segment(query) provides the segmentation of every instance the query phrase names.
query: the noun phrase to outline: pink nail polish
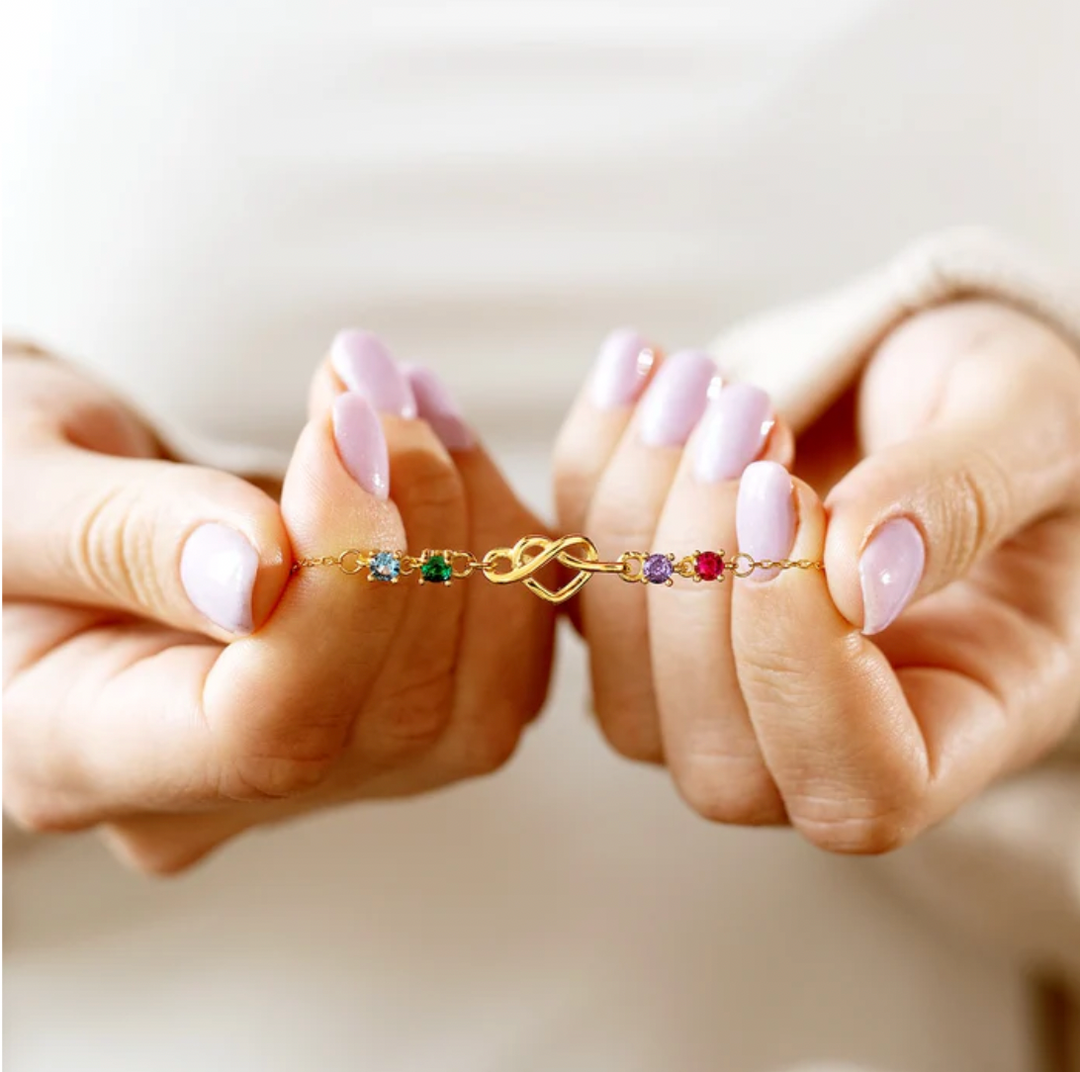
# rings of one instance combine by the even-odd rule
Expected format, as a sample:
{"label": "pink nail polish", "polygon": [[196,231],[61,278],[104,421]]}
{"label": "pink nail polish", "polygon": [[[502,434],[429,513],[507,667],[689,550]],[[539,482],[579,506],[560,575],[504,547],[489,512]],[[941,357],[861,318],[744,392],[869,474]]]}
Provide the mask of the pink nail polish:
{"label": "pink nail polish", "polygon": [[201,525],[189,535],[183,546],[180,562],[180,573],[182,584],[189,600],[207,619],[226,631],[240,635],[248,634],[253,630],[252,607],[253,590],[259,564],[258,552],[241,533],[227,525],[212,522]]}
{"label": "pink nail polish", "polygon": [[775,423],[772,405],[767,393],[751,384],[733,383],[722,388],[717,399],[708,407],[696,445],[695,474],[700,481],[710,483],[736,479],[761,452]]}
{"label": "pink nail polish", "polygon": [[917,527],[907,518],[894,518],[880,527],[865,547],[859,562],[859,573],[863,599],[863,633],[868,636],[881,632],[893,622],[907,605],[919,585],[925,567],[925,544]]}
{"label": "pink nail polish", "polygon": [[389,491],[389,464],[387,443],[378,416],[372,406],[361,394],[351,391],[340,395],[335,399],[332,412],[333,431],[339,455],[345,467],[356,482],[368,492],[380,499],[387,499]]}
{"label": "pink nail polish", "polygon": [[428,423],[446,448],[450,451],[463,451],[474,447],[476,441],[452,395],[444,383],[432,370],[419,365],[402,363],[401,368],[409,383],[416,401],[419,417]]}
{"label": "pink nail polish", "polygon": [[611,332],[604,340],[594,367],[591,389],[594,405],[604,410],[628,407],[635,403],[644,387],[655,360],[654,352],[650,343],[632,328],[622,328]]}
{"label": "pink nail polish", "polygon": [[[739,551],[757,560],[779,560],[787,558],[794,544],[796,520],[791,477],[784,467],[772,461],[758,461],[749,465],[743,472],[738,491],[736,509],[736,527]],[[778,570],[755,570],[747,580],[762,582],[770,580],[777,575]]]}
{"label": "pink nail polish", "polygon": [[372,333],[349,328],[338,333],[331,346],[331,363],[334,370],[348,389],[363,394],[377,411],[410,419],[417,416],[417,405],[411,387],[383,342]]}
{"label": "pink nail polish", "polygon": [[663,363],[644,394],[641,405],[640,432],[642,440],[649,446],[682,446],[706,409],[711,391],[719,387],[719,376],[715,364],[709,355],[698,351],[682,351],[671,356]]}

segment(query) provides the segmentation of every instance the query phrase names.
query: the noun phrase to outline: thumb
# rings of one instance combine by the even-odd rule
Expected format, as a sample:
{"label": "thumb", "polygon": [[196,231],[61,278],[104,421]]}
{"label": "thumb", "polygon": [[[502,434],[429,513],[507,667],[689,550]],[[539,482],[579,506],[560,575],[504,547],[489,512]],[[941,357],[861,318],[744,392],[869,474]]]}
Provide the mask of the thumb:
{"label": "thumb", "polygon": [[4,599],[40,600],[107,608],[151,618],[187,631],[203,632],[220,639],[253,631],[266,619],[285,586],[291,562],[290,546],[277,504],[258,488],[231,474],[143,456],[155,448],[139,419],[107,391],[57,362],[5,360],[5,468],[3,546]]}
{"label": "thumb", "polygon": [[[830,519],[824,555],[831,596],[841,613],[869,635],[885,629],[914,598],[928,595],[969,572],[985,555],[1042,516],[1080,503],[1080,362],[1062,338],[1028,316],[988,303],[964,303],[923,314],[895,331],[875,356],[863,386],[861,402],[867,438],[886,440],[835,486],[826,501]],[[935,361],[934,374],[924,377],[928,397],[920,405],[910,402],[916,388],[898,381]],[[897,428],[896,401],[902,392],[901,406],[920,417],[907,429]]]}
{"label": "thumb", "polygon": [[3,576],[5,598],[41,600],[117,609],[223,639],[258,629],[273,608],[287,581],[292,556],[276,502],[260,490],[232,474],[172,462],[110,457],[59,444],[46,452],[10,460],[6,471]]}

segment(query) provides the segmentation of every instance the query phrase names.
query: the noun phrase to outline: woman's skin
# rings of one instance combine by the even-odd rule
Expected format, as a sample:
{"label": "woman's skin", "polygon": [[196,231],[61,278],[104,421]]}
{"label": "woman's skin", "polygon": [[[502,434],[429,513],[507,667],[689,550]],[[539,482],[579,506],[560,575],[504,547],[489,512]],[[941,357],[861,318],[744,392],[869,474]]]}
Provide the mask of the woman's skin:
{"label": "woman's skin", "polygon": [[[589,584],[580,596],[580,625],[590,648],[595,714],[614,749],[636,760],[666,763],[682,795],[703,817],[738,824],[791,823],[814,844],[838,852],[880,852],[895,848],[948,815],[995,778],[1035,761],[1067,733],[1080,712],[1080,360],[1062,338],[1026,315],[989,302],[969,301],[929,310],[899,325],[878,347],[844,397],[805,430],[775,422],[760,391],[716,384],[704,354],[636,362],[643,339],[613,337],[563,429],[555,455],[560,527],[589,533],[606,557],[628,550],[740,550],[756,557],[824,560],[826,573],[798,569],[717,583]],[[787,475],[797,448],[796,478]]]}
{"label": "woman's skin", "polygon": [[[615,336],[567,422],[555,458],[561,531],[589,533],[606,556],[629,550],[741,549],[758,557],[824,559],[827,572],[792,570],[772,578],[652,587],[594,578],[574,608],[590,646],[596,714],[610,742],[626,756],[667,763],[683,796],[705,817],[734,824],[791,822],[816,844],[838,852],[891,850],[949,813],[998,775],[1031,762],[1064,735],[1080,710],[1080,362],[1063,340],[1034,320],[998,305],[970,302],[922,313],[893,330],[839,403],[804,430],[773,420],[761,392],[728,386],[709,402],[715,371],[701,354],[638,363],[642,340]],[[307,424],[278,501],[239,477],[166,460],[152,429],[130,407],[65,363],[31,355],[5,359],[5,805],[24,826],[65,831],[101,824],[122,856],[147,872],[176,872],[249,826],[349,800],[420,792],[499,767],[544,699],[550,668],[553,613],[522,586],[492,586],[477,578],[445,588],[373,584],[330,568],[288,573],[293,559],[356,547],[490,549],[542,528],[514,497],[430,373],[397,366],[370,335],[343,333],[314,378]],[[786,477],[797,445],[801,480]]]}
{"label": "woman's skin", "polygon": [[542,707],[550,671],[554,617],[551,608],[521,588],[486,584],[478,578],[443,586],[375,583],[325,567],[289,573],[294,557],[319,556],[350,548],[467,549],[506,546],[541,526],[513,494],[429,371],[398,366],[372,336],[343,332],[312,383],[310,411],[278,501],[236,476],[166,460],[153,431],[128,405],[66,363],[38,356],[6,356],[4,363],[4,786],[5,806],[22,825],[49,832],[103,825],[121,855],[143,871],[178,871],[249,826],[343,801],[417,793],[495,769],[511,756],[523,727]]}

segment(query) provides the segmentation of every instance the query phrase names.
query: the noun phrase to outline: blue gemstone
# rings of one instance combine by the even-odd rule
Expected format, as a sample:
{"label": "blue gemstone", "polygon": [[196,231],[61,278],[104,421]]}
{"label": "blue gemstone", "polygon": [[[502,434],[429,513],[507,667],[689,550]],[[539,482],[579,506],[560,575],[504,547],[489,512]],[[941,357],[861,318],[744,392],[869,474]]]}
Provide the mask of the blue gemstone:
{"label": "blue gemstone", "polygon": [[400,570],[400,562],[397,556],[389,552],[379,552],[370,559],[369,570],[371,578],[378,581],[391,582],[399,576]]}

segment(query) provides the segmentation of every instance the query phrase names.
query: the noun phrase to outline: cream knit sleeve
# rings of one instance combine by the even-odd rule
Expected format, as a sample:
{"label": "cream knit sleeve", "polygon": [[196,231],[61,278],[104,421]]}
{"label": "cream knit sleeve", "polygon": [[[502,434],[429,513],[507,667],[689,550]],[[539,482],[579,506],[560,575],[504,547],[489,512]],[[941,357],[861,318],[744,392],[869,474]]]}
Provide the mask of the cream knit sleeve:
{"label": "cream knit sleeve", "polygon": [[1041,263],[989,230],[966,228],[935,234],[912,245],[881,267],[837,289],[794,306],[784,307],[730,326],[710,346],[724,373],[732,378],[751,380],[769,391],[781,411],[799,429],[817,415],[842,391],[878,341],[903,319],[920,310],[962,297],[992,297],[1045,320],[1074,344],[1080,358],[1080,282]]}

